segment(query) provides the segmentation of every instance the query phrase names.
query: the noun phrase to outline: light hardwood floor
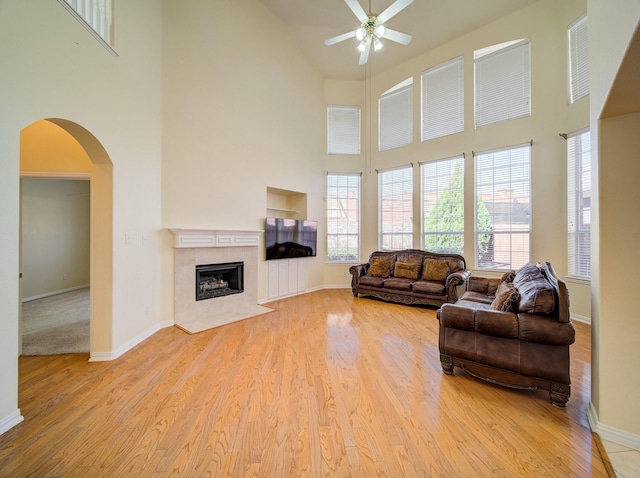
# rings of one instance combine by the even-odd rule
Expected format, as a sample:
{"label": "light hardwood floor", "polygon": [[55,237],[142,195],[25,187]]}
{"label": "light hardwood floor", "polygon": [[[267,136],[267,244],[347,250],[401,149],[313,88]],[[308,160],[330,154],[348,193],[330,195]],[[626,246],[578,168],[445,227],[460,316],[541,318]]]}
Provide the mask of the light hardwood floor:
{"label": "light hardwood floor", "polygon": [[86,354],[19,358],[19,405],[26,420],[0,437],[0,476],[120,477],[125,476],[387,476],[391,477],[436,476],[450,477],[497,476],[607,477],[607,472],[588,426],[586,414],[590,391],[590,326],[576,322],[577,342],[572,347],[572,395],[566,410],[552,407],[545,392],[516,391],[481,382],[457,370],[453,376],[444,376],[439,361],[437,320],[433,309],[397,305],[364,298],[354,299],[348,290],[326,290],[269,303],[275,312],[190,336],[175,327],[164,329],[113,362],[88,363]]}

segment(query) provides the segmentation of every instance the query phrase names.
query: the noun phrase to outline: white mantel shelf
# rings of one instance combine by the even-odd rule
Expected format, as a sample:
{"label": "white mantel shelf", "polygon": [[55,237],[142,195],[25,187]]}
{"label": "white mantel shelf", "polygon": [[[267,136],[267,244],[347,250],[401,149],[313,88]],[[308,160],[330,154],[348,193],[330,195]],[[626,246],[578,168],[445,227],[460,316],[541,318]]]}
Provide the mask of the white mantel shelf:
{"label": "white mantel shelf", "polygon": [[215,247],[233,247],[256,246],[260,245],[260,235],[265,231],[259,230],[244,231],[240,230],[218,230],[196,229],[169,229],[175,236],[174,244],[174,248],[192,248]]}

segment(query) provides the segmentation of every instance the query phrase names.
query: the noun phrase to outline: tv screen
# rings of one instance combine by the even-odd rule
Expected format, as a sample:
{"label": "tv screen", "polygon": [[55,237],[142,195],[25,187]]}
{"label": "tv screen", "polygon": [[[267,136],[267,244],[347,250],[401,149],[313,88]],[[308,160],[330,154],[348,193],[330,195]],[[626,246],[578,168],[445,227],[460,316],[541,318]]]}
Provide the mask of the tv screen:
{"label": "tv screen", "polygon": [[265,223],[265,234],[266,260],[282,259],[304,257],[311,257],[316,256],[317,242],[317,221],[266,217]]}

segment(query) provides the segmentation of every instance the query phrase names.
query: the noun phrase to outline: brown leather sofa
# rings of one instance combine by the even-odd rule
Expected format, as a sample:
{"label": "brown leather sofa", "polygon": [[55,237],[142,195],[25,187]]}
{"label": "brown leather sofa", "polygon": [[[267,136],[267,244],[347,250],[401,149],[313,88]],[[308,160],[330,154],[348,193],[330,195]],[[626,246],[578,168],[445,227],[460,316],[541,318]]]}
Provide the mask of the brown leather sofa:
{"label": "brown leather sofa", "polygon": [[454,367],[458,367],[471,375],[496,384],[519,389],[540,389],[549,391],[552,404],[565,408],[571,392],[569,347],[575,341],[575,331],[570,318],[568,291],[565,284],[556,274],[550,263],[524,266],[516,273],[505,274],[501,279],[469,277],[466,291],[455,304],[445,304],[438,310],[440,359],[445,374],[453,374]]}
{"label": "brown leather sofa", "polygon": [[352,275],[351,285],[354,296],[369,296],[392,302],[412,305],[417,304],[439,306],[448,302],[455,302],[457,298],[457,286],[464,285],[469,275],[464,258],[455,254],[441,254],[413,249],[398,251],[376,251],[371,254],[367,263],[351,266],[349,270]]}

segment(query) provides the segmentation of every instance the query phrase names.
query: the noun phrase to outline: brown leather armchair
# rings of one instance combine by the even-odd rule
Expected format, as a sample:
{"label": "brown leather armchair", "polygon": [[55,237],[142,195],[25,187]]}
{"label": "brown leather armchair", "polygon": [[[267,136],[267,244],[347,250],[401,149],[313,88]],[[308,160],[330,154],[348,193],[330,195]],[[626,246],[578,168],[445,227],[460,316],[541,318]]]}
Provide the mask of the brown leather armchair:
{"label": "brown leather armchair", "polygon": [[575,331],[570,319],[568,291],[564,282],[557,276],[550,263],[542,263],[535,266],[525,266],[515,274],[505,275],[501,280],[469,276],[467,290],[455,304],[445,304],[438,310],[440,356],[444,374],[452,375],[456,366],[476,377],[492,383],[519,389],[541,389],[549,391],[551,403],[561,408],[566,406],[571,391],[569,346],[575,341]]}

